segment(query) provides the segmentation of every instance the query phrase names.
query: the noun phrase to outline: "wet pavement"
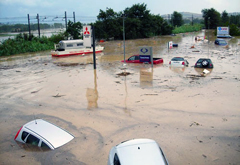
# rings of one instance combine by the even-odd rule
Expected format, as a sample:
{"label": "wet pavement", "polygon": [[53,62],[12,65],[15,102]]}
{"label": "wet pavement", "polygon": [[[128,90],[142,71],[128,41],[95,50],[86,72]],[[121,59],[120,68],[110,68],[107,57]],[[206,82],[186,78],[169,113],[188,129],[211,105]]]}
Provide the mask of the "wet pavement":
{"label": "wet pavement", "polygon": [[[123,41],[110,41],[100,44],[106,48],[103,53],[97,54],[97,70],[93,69],[92,55],[61,58],[52,58],[49,51],[37,53],[26,54],[0,58],[0,105],[0,164],[97,164],[102,165],[107,164],[108,154],[112,146],[129,139],[138,138],[148,138],[156,140],[163,150],[170,164],[240,164],[240,71],[240,38],[228,39],[229,47],[214,46],[215,37],[210,34],[210,43],[208,47],[207,42],[194,40],[195,35],[202,37],[206,34],[202,31],[197,33],[180,34],[176,36],[168,36],[126,41],[126,58],[134,54],[138,54],[138,46],[152,46],[154,57],[160,57],[164,59],[164,63],[153,67],[147,64],[127,64],[126,69],[120,61],[123,60]],[[63,146],[53,151],[44,151],[15,142],[14,137],[20,127],[35,117],[49,121],[67,130],[74,135],[75,139]],[[212,59],[214,67],[208,74],[202,75],[203,69],[197,69],[193,67],[196,61],[203,57]],[[173,68],[168,65],[169,61],[176,56],[183,57],[189,61],[189,67],[181,68]],[[178,47],[167,51],[167,41],[178,43]],[[130,73],[125,76],[121,73]]]}

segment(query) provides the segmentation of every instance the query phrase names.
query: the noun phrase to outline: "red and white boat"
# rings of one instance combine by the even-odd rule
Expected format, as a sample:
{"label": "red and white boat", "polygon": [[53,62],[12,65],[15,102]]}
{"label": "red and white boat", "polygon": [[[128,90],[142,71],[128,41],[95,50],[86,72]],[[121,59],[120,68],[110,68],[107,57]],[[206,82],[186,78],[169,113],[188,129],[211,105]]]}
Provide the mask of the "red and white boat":
{"label": "red and white boat", "polygon": [[[84,41],[80,39],[76,40],[63,40],[58,43],[60,44],[55,44],[55,50],[51,51],[51,55],[54,57],[60,57],[76,55],[83,55],[91,53],[93,53],[93,47],[88,47],[84,46]],[[95,49],[95,53],[99,53],[103,51],[104,47],[100,46],[96,46]]]}

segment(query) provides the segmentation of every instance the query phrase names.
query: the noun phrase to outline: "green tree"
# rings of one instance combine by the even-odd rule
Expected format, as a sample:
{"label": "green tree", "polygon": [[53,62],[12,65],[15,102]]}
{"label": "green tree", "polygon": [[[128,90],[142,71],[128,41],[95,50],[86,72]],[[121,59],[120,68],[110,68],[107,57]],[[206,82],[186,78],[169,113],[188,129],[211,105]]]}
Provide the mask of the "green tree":
{"label": "green tree", "polygon": [[177,26],[177,27],[183,25],[183,21],[182,14],[178,13],[179,12],[174,11],[172,16],[172,20],[171,20],[174,27]]}
{"label": "green tree", "polygon": [[121,30],[120,25],[121,27],[120,20],[122,19],[118,18],[121,16],[112,10],[114,9],[108,8],[105,13],[103,10],[100,10],[100,12],[98,16],[97,17],[98,20],[96,21],[94,25],[95,25],[95,32],[96,38],[103,38],[108,39],[113,37],[115,38],[119,38],[121,35]]}
{"label": "green tree", "polygon": [[81,35],[80,36],[80,31],[81,31],[83,26],[82,25],[80,22],[73,23],[73,22],[69,20],[67,27],[66,34],[67,37],[71,37],[70,36],[74,38],[72,39],[80,39]]}
{"label": "green tree", "polygon": [[115,12],[111,9],[107,9],[106,11],[100,10],[100,12],[98,16],[97,17],[98,20],[94,23],[95,29],[95,34],[96,38],[100,39],[105,38],[103,39],[108,39],[112,37],[114,37],[114,39],[123,39],[123,22],[124,20],[125,35],[126,39],[130,39],[143,38],[149,37],[157,35],[171,34],[172,29],[173,29],[161,16],[157,15],[150,14],[150,10],[147,10],[147,5],[143,3],[144,4],[135,4],[131,7],[126,9],[122,12],[117,13]]}
{"label": "green tree", "polygon": [[224,10],[221,16],[222,24],[224,25],[228,25],[229,23],[229,18],[228,13]]}
{"label": "green tree", "polygon": [[217,27],[218,26],[219,26],[221,20],[220,13],[218,12],[213,8],[209,9],[204,9],[202,10],[204,21],[205,28],[216,29]]}
{"label": "green tree", "polygon": [[171,34],[173,29],[173,27],[168,24],[160,15],[154,15],[150,16],[152,17],[152,24],[151,28],[152,27],[151,31],[155,37],[157,35]]}
{"label": "green tree", "polygon": [[230,26],[230,35],[235,36],[240,36],[240,29],[236,26],[238,25],[232,24]]}
{"label": "green tree", "polygon": [[234,24],[240,27],[240,15],[231,15],[230,18],[230,24]]}
{"label": "green tree", "polygon": [[[124,12],[125,13],[127,18],[126,20],[126,37],[128,38],[127,36],[137,36],[133,38],[143,38],[151,36],[151,31],[150,31],[152,24],[150,11],[148,10],[147,9],[147,5],[143,3],[141,4],[134,4],[132,7],[128,8],[125,9]],[[133,35],[129,33],[137,34],[138,35]]]}

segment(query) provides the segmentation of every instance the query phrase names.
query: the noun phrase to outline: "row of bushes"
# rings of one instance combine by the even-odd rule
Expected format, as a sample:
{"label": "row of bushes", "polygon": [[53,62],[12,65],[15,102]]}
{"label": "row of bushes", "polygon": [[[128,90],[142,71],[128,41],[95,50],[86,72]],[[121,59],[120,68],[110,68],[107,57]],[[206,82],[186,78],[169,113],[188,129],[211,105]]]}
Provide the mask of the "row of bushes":
{"label": "row of bushes", "polygon": [[44,36],[39,38],[32,35],[29,35],[25,33],[24,34],[20,33],[22,34],[18,34],[14,39],[10,39],[10,38],[2,42],[4,43],[0,44],[0,56],[5,56],[23,53],[30,52],[34,52],[47,50],[54,49],[54,43],[58,43],[59,41],[64,39],[64,35],[62,33],[55,35],[53,35],[49,38],[48,38]]}
{"label": "row of bushes", "polygon": [[203,27],[203,25],[201,24],[194,24],[193,26],[191,25],[185,25],[178,27],[175,28],[172,32],[175,34],[181,33],[192,32],[200,31]]}

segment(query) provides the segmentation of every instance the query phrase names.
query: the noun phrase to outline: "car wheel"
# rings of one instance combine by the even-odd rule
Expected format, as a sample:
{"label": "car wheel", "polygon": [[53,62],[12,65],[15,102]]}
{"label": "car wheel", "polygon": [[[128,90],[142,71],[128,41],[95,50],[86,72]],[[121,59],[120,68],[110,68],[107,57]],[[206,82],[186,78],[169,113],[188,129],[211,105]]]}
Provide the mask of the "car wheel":
{"label": "car wheel", "polygon": [[207,60],[203,60],[202,63],[203,66],[207,66],[208,65],[208,61]]}

